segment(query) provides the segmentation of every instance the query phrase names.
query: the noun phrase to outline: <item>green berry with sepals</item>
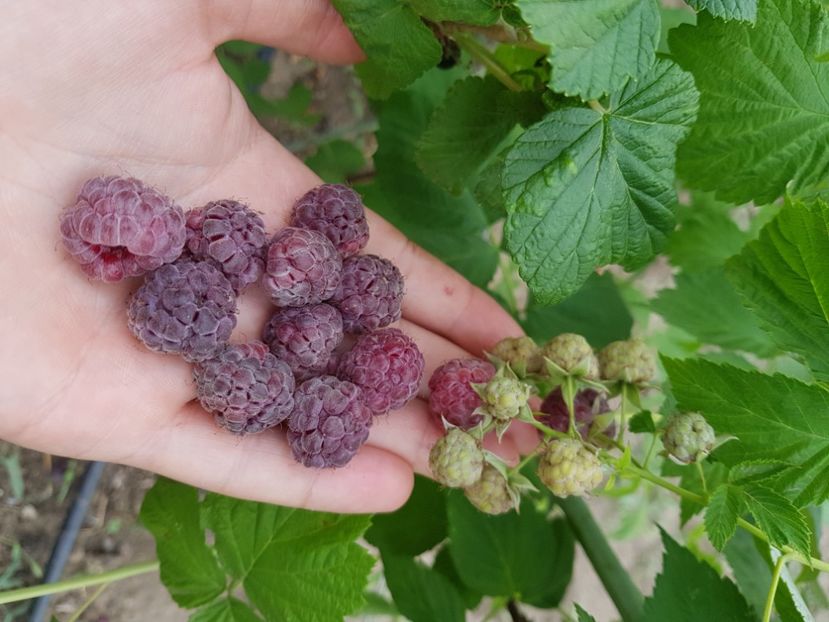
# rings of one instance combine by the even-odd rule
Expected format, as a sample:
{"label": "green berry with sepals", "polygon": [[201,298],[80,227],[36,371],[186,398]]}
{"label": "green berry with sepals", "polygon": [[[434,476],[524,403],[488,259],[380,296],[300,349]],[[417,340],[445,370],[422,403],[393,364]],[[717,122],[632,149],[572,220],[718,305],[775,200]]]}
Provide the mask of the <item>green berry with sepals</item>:
{"label": "green berry with sepals", "polygon": [[622,382],[635,385],[641,385],[651,382],[656,374],[656,361],[653,351],[642,341],[638,339],[612,342],[599,352],[598,357],[602,379],[614,382]]}
{"label": "green berry with sepals", "polygon": [[578,439],[572,438],[552,439],[542,452],[537,471],[539,477],[546,487],[559,497],[576,496],[583,496],[597,487],[603,479],[602,465],[598,457]]}
{"label": "green berry with sepals", "polygon": [[696,462],[708,455],[715,445],[716,441],[714,430],[700,413],[684,413],[672,416],[668,422],[662,433],[663,445],[668,455],[680,463],[688,464]]}
{"label": "green berry with sepals", "polygon": [[450,488],[462,488],[472,485],[480,479],[484,463],[484,455],[479,441],[470,434],[458,428],[450,428],[445,435],[438,440],[431,449],[429,457],[429,464],[433,475],[438,482]]}
{"label": "green berry with sepals", "polygon": [[496,467],[488,463],[484,466],[482,474],[478,481],[464,489],[464,493],[467,499],[480,511],[489,514],[501,514],[507,512],[515,506],[516,502],[514,495],[510,489],[508,480]]}
{"label": "green berry with sepals", "polygon": [[599,373],[599,364],[593,349],[583,336],[572,333],[563,333],[551,339],[541,349],[541,355],[547,362],[547,371],[550,376],[562,375],[594,380],[598,379]]}
{"label": "green berry with sepals", "polygon": [[508,364],[515,373],[522,377],[530,373],[536,373],[540,371],[543,363],[538,346],[530,337],[525,336],[521,337],[511,337],[503,339],[495,345],[489,353],[489,358],[496,364]]}

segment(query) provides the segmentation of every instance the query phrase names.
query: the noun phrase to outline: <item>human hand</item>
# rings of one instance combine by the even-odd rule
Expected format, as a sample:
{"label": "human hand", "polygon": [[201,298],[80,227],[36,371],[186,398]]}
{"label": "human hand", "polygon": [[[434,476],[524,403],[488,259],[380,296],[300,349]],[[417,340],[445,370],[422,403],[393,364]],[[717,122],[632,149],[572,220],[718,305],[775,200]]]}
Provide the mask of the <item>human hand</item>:
{"label": "human hand", "polygon": [[[394,509],[408,497],[413,469],[426,473],[428,450],[439,434],[420,398],[395,414],[376,420],[369,442],[346,468],[324,472],[295,464],[282,434],[275,431],[239,438],[218,429],[194,399],[190,366],[177,357],[156,355],[139,344],[127,330],[125,304],[136,280],[113,284],[90,282],[59,244],[58,211],[73,200],[84,179],[105,173],[137,176],[174,198],[185,209],[219,198],[238,198],[262,213],[270,232],[284,225],[293,201],[320,180],[260,127],[214,57],[214,46],[234,37],[260,42],[329,62],[354,62],[361,53],[335,11],[323,0],[234,0],[114,3],[88,0],[81,2],[7,3],[0,11],[0,109],[0,211],[2,215],[0,285],[4,297],[0,319],[0,437],[48,453],[129,464],[225,494],[283,504],[344,512],[367,512]],[[407,291],[401,328],[418,342],[426,357],[426,379],[443,360],[475,353],[521,330],[492,299],[409,241],[381,218],[369,213],[371,239],[367,250],[391,259],[405,275]],[[234,341],[258,337],[271,305],[256,289],[244,295]],[[515,457],[515,437],[501,447],[507,458]]]}

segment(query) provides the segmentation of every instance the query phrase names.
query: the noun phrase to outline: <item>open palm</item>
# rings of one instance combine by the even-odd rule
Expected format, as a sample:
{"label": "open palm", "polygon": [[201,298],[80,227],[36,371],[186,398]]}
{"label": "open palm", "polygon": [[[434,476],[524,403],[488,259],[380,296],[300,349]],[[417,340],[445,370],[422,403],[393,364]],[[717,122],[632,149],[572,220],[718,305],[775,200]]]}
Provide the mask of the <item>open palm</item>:
{"label": "open palm", "polygon": [[[308,470],[295,463],[280,431],[239,438],[218,429],[195,401],[190,366],[180,359],[148,352],[127,330],[124,306],[136,280],[110,285],[89,281],[58,244],[58,210],[71,202],[84,179],[101,174],[127,174],[141,178],[175,198],[186,209],[218,198],[238,198],[262,213],[270,231],[283,226],[293,200],[320,181],[259,126],[213,56],[214,46],[233,37],[263,42],[332,63],[358,60],[361,52],[328,3],[315,0],[195,0],[118,3],[88,0],[73,2],[3,3],[0,13],[0,213],[0,294],[0,437],[50,453],[117,462],[149,469],[211,490],[242,497],[334,511],[380,511],[397,507],[409,494],[412,470],[424,470],[428,449],[438,434],[421,399],[375,423],[369,442],[346,468],[332,471]],[[369,214],[372,237],[367,251],[391,258],[406,276],[407,292],[402,328],[418,342],[427,357],[427,375],[445,359],[476,352],[519,329],[491,299],[414,245],[376,215]],[[263,295],[253,290],[242,299],[234,341],[257,338],[270,307]]]}

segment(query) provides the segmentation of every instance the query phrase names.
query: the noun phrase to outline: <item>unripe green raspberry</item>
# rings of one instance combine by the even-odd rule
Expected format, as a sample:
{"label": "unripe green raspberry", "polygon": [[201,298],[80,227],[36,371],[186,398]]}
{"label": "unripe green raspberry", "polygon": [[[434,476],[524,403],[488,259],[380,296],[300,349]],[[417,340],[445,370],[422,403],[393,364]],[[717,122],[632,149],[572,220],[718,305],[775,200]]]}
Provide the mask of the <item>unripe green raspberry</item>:
{"label": "unripe green raspberry", "polygon": [[599,352],[598,358],[600,365],[602,378],[613,381],[621,381],[631,384],[643,384],[652,381],[656,373],[656,361],[652,351],[643,341],[636,339],[612,342]]}
{"label": "unripe green raspberry", "polygon": [[510,365],[513,370],[519,373],[523,371],[534,373],[539,371],[542,367],[542,361],[539,348],[530,337],[525,336],[514,338],[506,338],[497,343],[490,352],[492,356]]}
{"label": "unripe green raspberry", "polygon": [[480,479],[484,463],[484,456],[479,443],[474,437],[458,428],[451,428],[445,435],[437,441],[430,451],[429,462],[430,468],[436,480],[447,487],[454,488],[462,488],[472,485]]}
{"label": "unripe green raspberry", "polygon": [[566,497],[571,495],[582,496],[594,489],[599,485],[603,477],[601,462],[580,440],[569,438],[555,439],[549,443],[541,457],[538,468],[538,475],[542,482],[556,495],[560,497]]}
{"label": "unripe green raspberry", "polygon": [[497,375],[485,385],[480,392],[483,403],[483,409],[498,421],[508,421],[518,416],[522,408],[526,405],[530,395],[530,386],[513,377]]}
{"label": "unripe green raspberry", "polygon": [[715,444],[715,432],[702,415],[697,413],[686,413],[672,416],[662,434],[663,445],[668,454],[680,462],[688,464],[695,462],[703,458],[711,451]]}
{"label": "unripe green raspberry", "polygon": [[553,338],[542,347],[541,355],[554,363],[570,375],[583,377],[589,379],[597,379],[599,374],[599,367],[598,362],[591,346],[583,336],[571,333],[564,333]]}
{"label": "unripe green raspberry", "polygon": [[501,473],[490,464],[486,464],[479,480],[464,490],[464,494],[471,503],[480,511],[489,514],[502,514],[513,508],[513,499],[510,493],[507,481]]}

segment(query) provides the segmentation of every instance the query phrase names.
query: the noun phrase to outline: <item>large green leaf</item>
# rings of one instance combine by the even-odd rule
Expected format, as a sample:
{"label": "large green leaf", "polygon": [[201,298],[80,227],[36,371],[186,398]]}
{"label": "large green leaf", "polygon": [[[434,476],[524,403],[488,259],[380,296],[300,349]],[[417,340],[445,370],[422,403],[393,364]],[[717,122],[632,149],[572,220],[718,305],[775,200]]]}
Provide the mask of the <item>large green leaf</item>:
{"label": "large green leaf", "polygon": [[682,410],[702,412],[718,434],[733,434],[740,441],[731,441],[722,448],[722,456],[731,463],[744,464],[759,472],[757,479],[765,479],[764,484],[785,495],[799,507],[821,502],[829,497],[829,392],[817,386],[808,385],[783,375],[767,375],[701,360],[683,360],[665,359],[664,364],[670,378],[672,391]]}
{"label": "large green leaf", "polygon": [[821,201],[811,204],[791,202],[785,206],[774,220],[762,229],[759,240],[749,243],[742,252],[728,263],[728,272],[733,283],[776,342],[783,348],[802,355],[818,380],[829,380],[829,206]]}
{"label": "large green leaf", "polygon": [[193,608],[211,601],[226,589],[226,577],[206,542],[204,532],[200,525],[198,492],[195,488],[164,478],[159,478],[154,485],[145,495],[140,512],[140,521],[152,534],[155,539],[161,579],[175,601],[183,607]]}
{"label": "large green leaf", "polygon": [[534,38],[551,46],[549,59],[552,66],[551,88],[568,95],[577,95],[586,100],[596,98],[619,89],[632,78],[637,79],[647,73],[653,63],[660,32],[660,18],[659,5],[656,0],[583,0],[576,2],[569,0],[519,0],[518,5],[525,20],[530,24]]}
{"label": "large green leaf", "polygon": [[597,266],[616,262],[632,268],[643,264],[664,246],[666,235],[673,229],[676,198],[673,169],[676,144],[686,135],[696,113],[697,95],[691,76],[667,60],[659,60],[649,73],[611,97],[607,112],[573,106],[552,112],[527,130],[507,154],[502,180],[509,215],[506,227],[507,247],[518,264],[522,276],[542,303],[558,302],[577,290]]}
{"label": "large green leaf", "polygon": [[779,197],[788,186],[794,192],[825,179],[829,168],[829,64],[817,62],[814,57],[825,50],[826,15],[819,3],[808,0],[761,0],[756,25],[744,22],[725,22],[706,14],[700,15],[697,27],[683,26],[671,32],[669,43],[677,62],[692,73],[701,95],[698,119],[689,138],[679,149],[679,172],[696,187],[716,191],[719,197],[730,201],[767,203]]}
{"label": "large green leaf", "polygon": [[727,484],[717,487],[710,498],[710,502],[706,509],[704,523],[709,539],[715,548],[722,550],[734,534],[737,527],[737,520],[744,510],[745,502],[738,487]]}
{"label": "large green leaf", "polygon": [[767,535],[771,544],[776,547],[781,548],[788,546],[808,557],[810,553],[810,531],[805,513],[792,505],[790,501],[778,493],[763,486],[748,486],[742,491],[746,506],[758,525]]}
{"label": "large green leaf", "polygon": [[398,610],[412,622],[465,622],[465,608],[464,603],[458,591],[446,577],[409,557],[390,554],[383,554],[383,562],[385,578]]}
{"label": "large green leaf", "polygon": [[201,609],[200,609],[189,618],[189,622],[261,622],[261,619],[244,603],[232,597],[220,599]]}
{"label": "large green leaf", "polygon": [[336,139],[320,145],[315,153],[305,159],[305,163],[327,183],[345,183],[349,176],[359,172],[365,167],[365,158],[359,148],[353,143],[344,140]]}
{"label": "large green leaf", "polygon": [[728,20],[740,20],[753,23],[757,15],[757,4],[758,0],[686,0],[689,5],[699,10],[703,10],[708,12],[715,16]]}
{"label": "large green leaf", "polygon": [[473,25],[491,25],[499,20],[503,0],[408,0],[410,4],[419,15],[436,22],[448,21],[461,22]]}

